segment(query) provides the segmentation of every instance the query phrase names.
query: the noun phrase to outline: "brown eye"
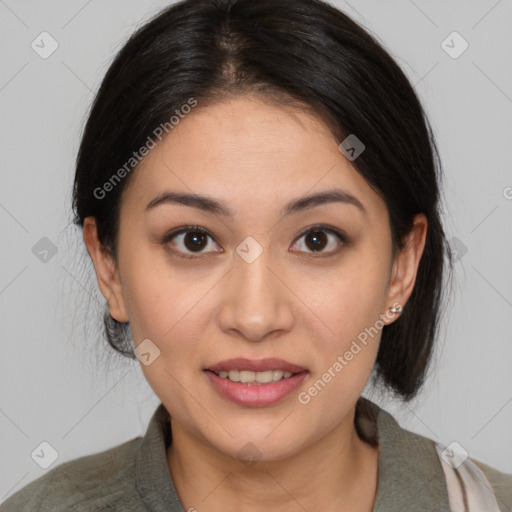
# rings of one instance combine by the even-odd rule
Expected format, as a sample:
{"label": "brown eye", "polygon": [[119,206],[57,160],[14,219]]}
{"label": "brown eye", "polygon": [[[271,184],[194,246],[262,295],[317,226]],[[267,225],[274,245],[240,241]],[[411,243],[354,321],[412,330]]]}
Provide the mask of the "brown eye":
{"label": "brown eye", "polygon": [[[208,252],[222,252],[222,249],[218,245],[213,242],[213,237],[206,231],[200,227],[192,226],[187,226],[174,231],[164,236],[161,242],[164,245],[168,246],[172,253],[186,257],[194,257],[193,254],[199,255]],[[212,251],[208,251],[203,249],[210,247],[212,248]]]}
{"label": "brown eye", "polygon": [[305,239],[306,246],[313,251],[319,251],[323,250],[326,245],[328,241],[328,237],[325,234],[325,232],[319,231],[310,231],[307,235]]}
{"label": "brown eye", "polygon": [[[290,250],[293,252],[320,253],[325,253],[329,254],[337,252],[336,248],[341,245],[345,245],[347,241],[346,237],[335,229],[321,226],[314,226],[316,227],[310,228],[299,237],[298,241],[294,244]],[[303,243],[300,239],[304,239]]]}
{"label": "brown eye", "polygon": [[192,251],[198,250],[202,250],[207,244],[207,237],[209,236],[204,233],[197,231],[190,231],[185,233],[183,240],[184,246],[188,249]]}

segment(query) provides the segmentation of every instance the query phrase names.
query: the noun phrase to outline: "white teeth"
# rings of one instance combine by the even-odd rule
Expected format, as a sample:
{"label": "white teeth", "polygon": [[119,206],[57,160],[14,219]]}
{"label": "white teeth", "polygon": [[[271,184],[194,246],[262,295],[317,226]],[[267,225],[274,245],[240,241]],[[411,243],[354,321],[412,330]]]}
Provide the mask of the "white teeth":
{"label": "white teeth", "polygon": [[271,370],[266,370],[268,371],[257,372],[255,375],[255,380],[260,383],[268,383],[273,382],[273,376],[274,378],[273,371]]}
{"label": "white teeth", "polygon": [[247,383],[254,382],[255,378],[255,372],[249,371],[239,371],[238,373],[240,382],[245,383]]}
{"label": "white teeth", "polygon": [[292,376],[292,372],[277,370],[270,370],[258,372],[242,370],[231,370],[227,371],[221,371],[217,374],[222,378],[227,378],[234,382],[241,382],[247,384],[264,384],[278,381],[284,378],[288,378]]}

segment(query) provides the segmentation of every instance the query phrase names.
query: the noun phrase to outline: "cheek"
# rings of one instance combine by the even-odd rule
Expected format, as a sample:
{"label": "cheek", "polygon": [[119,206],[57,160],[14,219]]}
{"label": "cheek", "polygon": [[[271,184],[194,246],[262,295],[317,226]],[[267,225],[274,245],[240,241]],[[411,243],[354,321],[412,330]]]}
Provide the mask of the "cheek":
{"label": "cheek", "polygon": [[208,284],[208,280],[174,269],[165,259],[165,255],[158,255],[158,251],[148,250],[134,254],[125,262],[123,280],[123,294],[133,336],[136,345],[147,338],[157,345],[163,358],[169,366],[178,366],[184,359],[189,361],[207,326],[207,314],[201,312],[208,302],[205,298],[205,293],[214,283]]}
{"label": "cheek", "polygon": [[186,409],[186,397],[183,393],[183,388],[193,389],[197,376],[189,370],[200,368],[200,340],[204,338],[206,314],[204,310],[205,305],[201,300],[205,293],[205,284],[192,286],[177,277],[173,279],[163,279],[160,269],[150,265],[143,267],[134,264],[127,274],[126,282],[127,308],[131,329],[136,347],[144,340],[149,339],[157,347],[158,355],[149,365],[141,364],[141,368],[147,381],[157,396],[168,403],[181,404],[182,410]]}
{"label": "cheek", "polygon": [[385,264],[376,262],[374,257],[366,257],[364,252],[359,252],[343,264],[327,273],[318,271],[316,276],[308,273],[302,275],[297,295],[304,298],[304,327],[310,331],[310,338],[316,342],[310,348],[315,354],[315,372],[320,379],[330,368],[331,376],[326,375],[324,380],[338,383],[328,387],[332,391],[340,386],[345,390],[361,391],[374,365],[384,324],[380,315],[385,312],[386,300],[387,270]]}
{"label": "cheek", "polygon": [[311,400],[311,405],[327,424],[337,421],[342,414],[346,413],[348,405],[354,402],[364,389],[374,367],[384,325],[380,316],[384,311],[383,304],[383,293],[385,289],[385,280],[379,272],[349,272],[342,278],[332,281],[324,294],[317,294],[313,309],[316,315],[307,315],[310,320],[305,322],[311,330],[310,337],[316,342],[310,347],[314,372],[308,386],[299,401],[302,405],[305,400]]}
{"label": "cheek", "polygon": [[183,336],[185,326],[189,326],[189,316],[194,315],[194,311],[203,293],[198,288],[197,293],[185,285],[181,285],[177,280],[172,281],[172,287],[165,282],[154,268],[144,272],[136,271],[127,288],[127,308],[133,334],[136,342],[141,339],[149,338],[155,341],[163,352],[171,342],[179,336]]}
{"label": "cheek", "polygon": [[358,253],[336,268],[327,270],[315,270],[316,274],[309,272],[302,273],[297,285],[298,297],[304,297],[303,303],[323,322],[326,334],[344,339],[357,334],[358,331],[374,324],[384,310],[386,303],[387,281],[387,269],[373,258],[364,258],[364,254]]}

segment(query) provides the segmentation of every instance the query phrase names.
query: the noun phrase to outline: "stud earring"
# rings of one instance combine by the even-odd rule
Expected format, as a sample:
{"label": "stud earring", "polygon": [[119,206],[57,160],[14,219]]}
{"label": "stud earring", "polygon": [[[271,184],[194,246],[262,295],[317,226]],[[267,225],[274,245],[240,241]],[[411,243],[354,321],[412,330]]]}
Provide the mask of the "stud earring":
{"label": "stud earring", "polygon": [[403,308],[399,303],[397,306],[394,306],[389,309],[392,313],[398,313],[402,312]]}

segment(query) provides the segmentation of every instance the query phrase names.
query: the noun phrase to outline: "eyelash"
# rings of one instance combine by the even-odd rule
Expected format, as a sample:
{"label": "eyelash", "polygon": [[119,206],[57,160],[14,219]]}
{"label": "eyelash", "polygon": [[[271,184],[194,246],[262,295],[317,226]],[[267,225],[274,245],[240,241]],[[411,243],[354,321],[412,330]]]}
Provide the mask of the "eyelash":
{"label": "eyelash", "polygon": [[[348,245],[349,241],[348,237],[343,233],[337,229],[327,225],[320,224],[307,227],[296,239],[295,243],[310,232],[319,231],[327,232],[337,237],[339,241],[344,246]],[[187,225],[165,234],[162,238],[160,242],[162,245],[166,245],[170,241],[177,236],[184,233],[192,232],[196,232],[207,236],[214,240],[214,237],[208,231],[201,227],[196,225]],[[320,252],[318,253],[310,252],[306,258],[312,258],[327,257],[336,255],[339,251],[332,251],[324,253]],[[179,251],[171,250],[174,255],[189,259],[198,259],[202,257],[200,252],[195,255],[184,253]]]}

